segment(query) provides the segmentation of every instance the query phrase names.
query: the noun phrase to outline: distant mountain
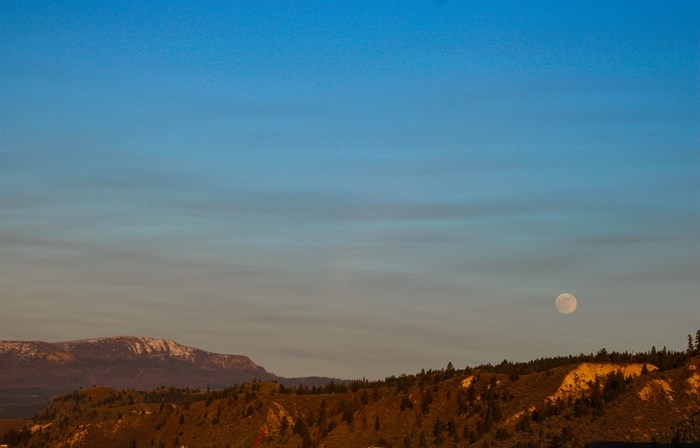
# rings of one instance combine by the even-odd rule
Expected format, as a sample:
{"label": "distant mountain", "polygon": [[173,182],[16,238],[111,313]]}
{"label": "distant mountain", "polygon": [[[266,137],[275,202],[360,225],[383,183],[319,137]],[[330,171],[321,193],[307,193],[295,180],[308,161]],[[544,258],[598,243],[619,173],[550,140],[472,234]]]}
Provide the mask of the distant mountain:
{"label": "distant mountain", "polygon": [[171,340],[146,337],[133,337],[128,336],[53,343],[34,341],[0,341],[0,417],[29,416],[47,404],[55,396],[67,393],[79,388],[96,385],[122,389],[147,390],[163,386],[202,389],[218,389],[254,380],[275,381],[288,386],[302,384],[311,386],[328,384],[331,378],[283,378],[270,373],[246,356],[213,353],[179,344]]}

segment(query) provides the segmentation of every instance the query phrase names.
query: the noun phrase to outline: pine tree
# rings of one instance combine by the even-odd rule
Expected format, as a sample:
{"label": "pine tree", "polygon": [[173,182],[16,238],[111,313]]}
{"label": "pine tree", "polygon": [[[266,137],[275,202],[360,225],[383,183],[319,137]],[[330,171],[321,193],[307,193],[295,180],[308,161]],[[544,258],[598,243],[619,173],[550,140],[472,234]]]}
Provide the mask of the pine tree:
{"label": "pine tree", "polygon": [[691,335],[689,333],[688,335],[688,341],[687,350],[686,352],[688,356],[692,355],[695,351],[695,349],[693,345],[693,339]]}
{"label": "pine tree", "polygon": [[434,442],[437,446],[438,445],[442,444],[443,440],[442,432],[444,431],[444,424],[440,418],[437,418],[434,424],[433,433],[434,438]]}
{"label": "pine tree", "polygon": [[695,353],[696,355],[700,355],[700,329],[698,330],[697,331],[695,337]]}
{"label": "pine tree", "polygon": [[422,431],[420,434],[418,446],[420,447],[418,448],[425,448],[427,447],[427,443],[425,435]]}

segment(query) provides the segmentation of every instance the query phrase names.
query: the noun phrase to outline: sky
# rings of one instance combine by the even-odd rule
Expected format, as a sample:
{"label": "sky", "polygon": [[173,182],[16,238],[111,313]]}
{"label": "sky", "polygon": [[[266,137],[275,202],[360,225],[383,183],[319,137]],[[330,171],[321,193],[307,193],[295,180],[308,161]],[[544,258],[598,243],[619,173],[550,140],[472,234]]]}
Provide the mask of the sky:
{"label": "sky", "polygon": [[[243,354],[278,375],[376,379],[454,364],[458,367],[609,350],[685,349],[686,335],[700,328],[699,8],[697,2],[522,1],[165,1],[35,2],[4,0],[0,6],[0,339],[59,341],[125,335],[163,337],[213,352]],[[553,299],[564,290],[578,297],[578,310],[569,316],[557,313]]]}

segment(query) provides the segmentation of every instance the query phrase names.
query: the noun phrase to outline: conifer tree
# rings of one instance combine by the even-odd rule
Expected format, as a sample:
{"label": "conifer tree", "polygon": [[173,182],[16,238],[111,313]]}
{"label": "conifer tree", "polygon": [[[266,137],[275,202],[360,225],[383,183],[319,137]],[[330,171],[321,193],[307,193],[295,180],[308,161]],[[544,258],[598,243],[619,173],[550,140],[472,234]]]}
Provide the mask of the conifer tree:
{"label": "conifer tree", "polygon": [[695,349],[693,345],[693,339],[691,335],[689,333],[688,336],[688,343],[686,352],[689,356],[693,354],[695,351]]}

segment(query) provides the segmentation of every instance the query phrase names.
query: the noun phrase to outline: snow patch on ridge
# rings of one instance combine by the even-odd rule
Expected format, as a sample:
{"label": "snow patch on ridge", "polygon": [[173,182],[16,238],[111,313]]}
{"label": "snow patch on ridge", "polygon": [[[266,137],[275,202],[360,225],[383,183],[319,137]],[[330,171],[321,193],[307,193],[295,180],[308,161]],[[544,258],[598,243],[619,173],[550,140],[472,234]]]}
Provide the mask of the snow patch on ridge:
{"label": "snow patch on ridge", "polygon": [[143,354],[149,355],[158,354],[166,354],[172,357],[182,359],[189,360],[193,358],[195,353],[195,349],[181,345],[171,340],[165,339],[159,339],[147,337],[137,337],[129,346],[129,350],[136,354],[142,355]]}
{"label": "snow patch on ridge", "polygon": [[14,352],[22,358],[33,358],[37,356],[39,350],[38,349],[37,344],[29,342],[11,341],[4,341],[0,343],[0,354],[4,354]]}
{"label": "snow patch on ridge", "polygon": [[66,363],[79,359],[123,359],[150,358],[163,360],[170,359],[211,367],[227,369],[248,369],[265,371],[246,356],[241,355],[221,354],[213,353],[180,344],[172,340],[141,336],[115,336],[117,337],[99,338],[51,343],[36,341],[0,341],[0,356],[7,356],[26,361],[42,359],[59,363]]}
{"label": "snow patch on ridge", "polygon": [[43,342],[29,341],[0,341],[0,355],[9,355],[21,360],[45,359],[53,362],[64,363],[75,359],[71,354],[63,350],[58,349],[54,346]]}

